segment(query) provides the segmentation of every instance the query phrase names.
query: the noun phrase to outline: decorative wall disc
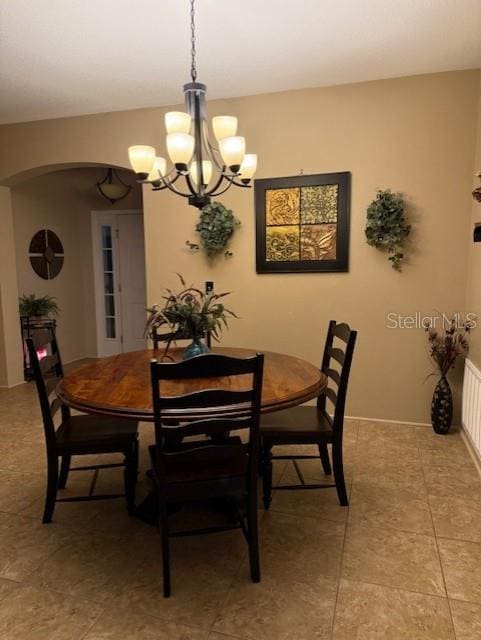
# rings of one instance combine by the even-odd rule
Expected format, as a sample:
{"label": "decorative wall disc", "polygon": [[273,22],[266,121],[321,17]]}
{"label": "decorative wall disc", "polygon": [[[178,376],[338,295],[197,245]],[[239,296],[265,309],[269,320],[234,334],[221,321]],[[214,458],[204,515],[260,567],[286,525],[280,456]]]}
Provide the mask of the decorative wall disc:
{"label": "decorative wall disc", "polygon": [[33,237],[30,243],[29,252],[30,262],[35,273],[40,277],[44,279],[54,279],[60,272],[64,262],[64,252],[62,244],[57,235],[52,230],[44,229],[37,232]]}

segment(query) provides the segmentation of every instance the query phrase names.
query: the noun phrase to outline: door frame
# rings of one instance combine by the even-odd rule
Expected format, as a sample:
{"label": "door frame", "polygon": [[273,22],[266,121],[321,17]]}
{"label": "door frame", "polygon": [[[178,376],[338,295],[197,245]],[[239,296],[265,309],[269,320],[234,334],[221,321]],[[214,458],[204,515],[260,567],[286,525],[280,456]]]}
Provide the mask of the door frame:
{"label": "door frame", "polygon": [[[132,214],[143,215],[143,209],[127,209],[125,210],[95,210],[91,211],[92,250],[93,260],[94,290],[96,327],[96,337],[97,357],[104,357],[122,352],[122,336],[123,332],[122,321],[122,301],[121,284],[118,280],[120,268],[117,219],[117,215]],[[104,285],[100,227],[106,224],[111,225],[114,231],[112,235],[112,248],[114,283],[114,295],[116,330],[116,338],[105,338]],[[111,349],[105,347],[107,343],[111,343]]]}

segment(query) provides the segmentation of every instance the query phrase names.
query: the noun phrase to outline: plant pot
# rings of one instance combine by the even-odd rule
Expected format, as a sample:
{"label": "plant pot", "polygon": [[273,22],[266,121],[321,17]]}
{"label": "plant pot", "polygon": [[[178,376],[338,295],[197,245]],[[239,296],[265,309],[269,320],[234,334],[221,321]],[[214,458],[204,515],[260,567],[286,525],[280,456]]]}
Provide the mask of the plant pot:
{"label": "plant pot", "polygon": [[431,407],[431,418],[433,430],[438,434],[447,434],[449,431],[452,424],[453,412],[453,402],[452,395],[449,383],[445,375],[442,375],[437,384],[434,391]]}
{"label": "plant pot", "polygon": [[209,352],[209,348],[200,337],[194,337],[192,342],[185,349],[182,354],[182,359],[186,360],[196,356],[204,354]]}

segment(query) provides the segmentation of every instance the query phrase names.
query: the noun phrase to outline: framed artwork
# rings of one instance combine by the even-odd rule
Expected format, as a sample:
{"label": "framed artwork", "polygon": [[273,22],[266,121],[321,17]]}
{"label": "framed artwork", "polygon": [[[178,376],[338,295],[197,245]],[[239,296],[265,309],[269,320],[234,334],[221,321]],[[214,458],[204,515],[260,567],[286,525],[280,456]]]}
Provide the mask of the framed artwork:
{"label": "framed artwork", "polygon": [[261,179],[255,180],[256,238],[256,273],[297,272],[337,272],[348,271],[350,196],[350,172],[304,175],[293,177]]}

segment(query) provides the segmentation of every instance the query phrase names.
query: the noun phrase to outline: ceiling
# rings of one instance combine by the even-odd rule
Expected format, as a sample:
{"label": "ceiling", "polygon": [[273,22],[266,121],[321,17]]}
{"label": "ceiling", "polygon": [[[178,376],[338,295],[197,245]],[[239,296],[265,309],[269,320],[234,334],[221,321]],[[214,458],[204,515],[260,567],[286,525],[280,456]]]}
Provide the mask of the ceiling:
{"label": "ceiling", "polygon": [[[441,71],[481,67],[481,0],[238,0],[197,0],[198,40],[198,79],[208,85],[210,98],[230,97]],[[16,122],[171,104],[182,101],[181,85],[189,80],[189,0],[0,0],[0,123]]]}

